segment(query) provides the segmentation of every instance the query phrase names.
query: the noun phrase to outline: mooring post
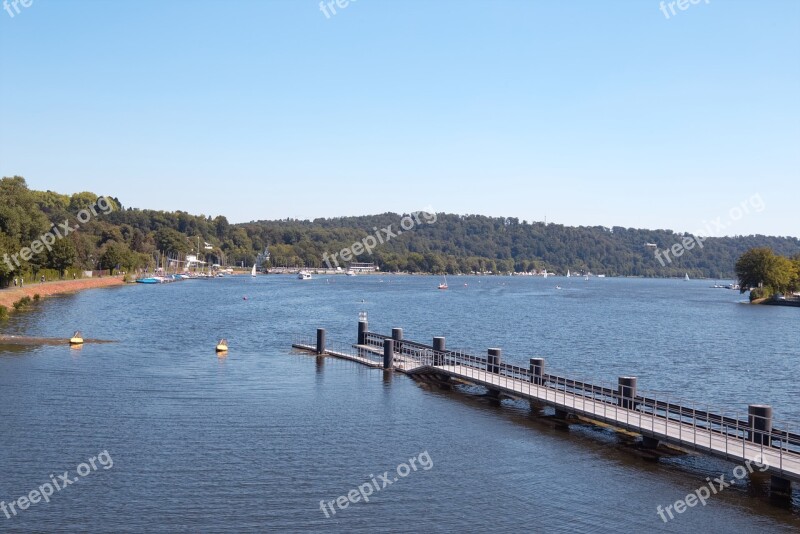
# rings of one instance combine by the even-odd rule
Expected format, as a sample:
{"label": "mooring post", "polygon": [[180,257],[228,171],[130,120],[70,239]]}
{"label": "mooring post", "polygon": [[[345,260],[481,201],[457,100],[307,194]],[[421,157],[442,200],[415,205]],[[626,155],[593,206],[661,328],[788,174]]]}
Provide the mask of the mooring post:
{"label": "mooring post", "polygon": [[620,398],[618,404],[620,406],[626,409],[635,409],[635,404],[634,400],[636,396],[637,386],[637,377],[627,376],[629,377],[618,377],[618,394]]}
{"label": "mooring post", "polygon": [[316,345],[316,354],[324,354],[326,342],[325,341],[326,335],[326,331],[322,328],[317,328]]}
{"label": "mooring post", "polygon": [[397,353],[402,354],[402,348],[403,332],[403,328],[392,328],[392,340],[394,340],[394,348]]}
{"label": "mooring post", "polygon": [[434,365],[443,365],[445,362],[444,361],[445,342],[445,337],[434,337],[433,339],[434,361]]}
{"label": "mooring post", "polygon": [[368,323],[366,313],[362,312],[359,319],[358,328],[358,336],[357,345],[366,345],[366,334],[368,330]]}
{"label": "mooring post", "polygon": [[502,352],[500,348],[489,348],[487,358],[487,372],[499,374],[500,370],[501,358],[501,354]]}
{"label": "mooring post", "polygon": [[544,366],[545,362],[544,358],[531,358],[529,363],[530,367],[531,382],[537,385],[543,385]]}
{"label": "mooring post", "polygon": [[383,369],[392,369],[393,367],[394,341],[391,339],[384,339],[384,350]]}
{"label": "mooring post", "polygon": [[752,442],[769,446],[771,443],[772,419],[773,411],[771,406],[767,405],[749,405],[748,409],[749,433],[749,438]]}

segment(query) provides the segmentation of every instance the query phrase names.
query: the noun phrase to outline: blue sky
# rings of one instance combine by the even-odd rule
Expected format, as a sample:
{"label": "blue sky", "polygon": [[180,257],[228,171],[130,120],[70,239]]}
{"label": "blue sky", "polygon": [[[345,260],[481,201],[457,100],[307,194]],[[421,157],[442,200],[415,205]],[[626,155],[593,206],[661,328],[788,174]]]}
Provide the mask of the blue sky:
{"label": "blue sky", "polygon": [[577,1],[357,0],[327,18],[316,1],[195,0],[133,1],[34,0],[13,17],[0,10],[0,175],[24,175],[31,187],[68,193],[85,190],[115,195],[127,206],[226,215],[231,222],[291,217],[308,218],[424,209],[514,217],[567,224],[662,228],[692,232],[758,194],[765,206],[726,226],[725,234],[799,235],[800,173],[800,1],[702,0],[666,18],[656,0]]}

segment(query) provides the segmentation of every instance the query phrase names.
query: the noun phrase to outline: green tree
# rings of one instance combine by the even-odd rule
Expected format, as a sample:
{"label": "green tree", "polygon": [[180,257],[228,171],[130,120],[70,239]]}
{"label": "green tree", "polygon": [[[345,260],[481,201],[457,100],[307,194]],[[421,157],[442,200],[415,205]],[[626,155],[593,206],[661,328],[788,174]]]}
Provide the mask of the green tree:
{"label": "green tree", "polygon": [[758,288],[762,290],[750,295],[768,297],[778,293],[786,292],[794,279],[795,265],[787,258],[777,255],[769,248],[763,247],[752,249],[744,253],[736,262],[735,269],[741,287],[740,291],[743,293],[751,288]]}
{"label": "green tree", "polygon": [[100,266],[104,269],[108,269],[111,275],[115,268],[123,268],[132,267],[133,259],[130,249],[123,243],[109,242],[105,247],[100,257]]}
{"label": "green tree", "polygon": [[61,277],[65,270],[73,265],[77,257],[77,252],[75,247],[70,238],[56,240],[47,254],[47,264],[49,267],[59,271]]}

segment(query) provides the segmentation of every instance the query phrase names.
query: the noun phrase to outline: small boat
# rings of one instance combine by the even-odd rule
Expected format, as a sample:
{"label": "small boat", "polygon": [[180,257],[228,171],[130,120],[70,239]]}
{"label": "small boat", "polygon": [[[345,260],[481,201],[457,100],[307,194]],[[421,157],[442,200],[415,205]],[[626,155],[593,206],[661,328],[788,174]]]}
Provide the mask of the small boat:
{"label": "small boat", "polygon": [[252,265],[251,275],[252,277],[256,277],[256,267],[255,262],[253,266]]}
{"label": "small boat", "polygon": [[226,352],[228,351],[228,347],[227,340],[223,338],[223,339],[220,340],[216,346],[216,351],[217,353]]}
{"label": "small boat", "polygon": [[584,278],[585,281],[588,281],[589,280],[589,276],[587,274]]}
{"label": "small boat", "polygon": [[311,274],[305,271],[300,271],[298,274],[298,279],[303,280],[308,280],[312,279],[312,278]]}
{"label": "small boat", "polygon": [[568,269],[566,276],[567,277],[571,277],[570,270]]}
{"label": "small boat", "polygon": [[444,282],[439,284],[438,287],[439,290],[444,290],[448,289],[447,278],[446,280],[446,275],[444,275]]}
{"label": "small boat", "polygon": [[687,272],[686,274],[685,272],[685,276],[684,281],[690,281],[690,279]]}
{"label": "small boat", "polygon": [[83,339],[80,331],[76,331],[73,335],[69,340],[69,344],[72,345],[80,345],[84,343],[84,339]]}
{"label": "small boat", "polygon": [[346,276],[356,276],[356,272],[351,269],[349,269],[345,272]]}
{"label": "small boat", "polygon": [[546,267],[543,272],[543,278],[546,279],[548,275],[548,273],[546,269]]}
{"label": "small boat", "polygon": [[600,274],[596,276],[599,278],[604,278],[607,276],[604,274]]}

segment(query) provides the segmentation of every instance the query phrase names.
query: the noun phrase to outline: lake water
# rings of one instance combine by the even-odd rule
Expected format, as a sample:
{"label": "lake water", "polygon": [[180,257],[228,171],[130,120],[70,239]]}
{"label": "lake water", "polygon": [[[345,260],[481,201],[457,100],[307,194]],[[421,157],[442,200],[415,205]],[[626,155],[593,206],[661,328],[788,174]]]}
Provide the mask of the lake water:
{"label": "lake water", "polygon": [[[790,505],[770,503],[761,481],[741,482],[664,524],[656,512],[705,484],[705,478],[731,472],[732,464],[694,455],[651,461],[641,456],[628,440],[608,430],[578,425],[562,431],[516,402],[493,403],[478,388],[449,391],[350,363],[291,351],[293,337],[325,326],[330,340],[355,342],[359,311],[368,311],[371,330],[389,334],[391,327],[403,327],[406,338],[428,342],[434,336],[446,336],[448,347],[503,348],[503,360],[527,365],[529,356],[545,357],[548,372],[614,383],[619,375],[638,375],[639,387],[744,412],[749,403],[772,403],[777,420],[800,422],[798,309],[745,305],[739,292],[711,288],[708,281],[501,277],[452,277],[449,291],[437,291],[435,276],[320,277],[304,282],[288,276],[235,277],[152,286],[137,285],[88,291],[44,301],[2,323],[2,333],[65,337],[80,327],[86,337],[116,340],[115,344],[70,347],[0,348],[0,501],[11,502],[68,471],[79,480],[9,519],[0,511],[0,532],[481,532],[485,531],[582,532],[797,532],[800,528],[798,488]],[[319,501],[333,501],[388,471],[390,484],[328,518]],[[218,359],[213,348],[220,337],[229,339],[229,355]],[[88,473],[78,478],[76,468],[107,450]],[[114,461],[108,470],[99,462],[109,457]]]}

